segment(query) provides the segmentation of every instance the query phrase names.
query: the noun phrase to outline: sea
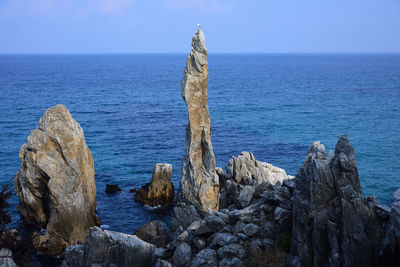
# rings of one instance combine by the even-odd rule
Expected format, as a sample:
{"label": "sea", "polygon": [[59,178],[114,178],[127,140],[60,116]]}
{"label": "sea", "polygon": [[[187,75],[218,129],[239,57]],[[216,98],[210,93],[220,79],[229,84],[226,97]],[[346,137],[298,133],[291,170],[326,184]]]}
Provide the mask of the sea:
{"label": "sea", "polygon": [[[45,111],[56,104],[64,104],[83,128],[87,144],[93,155],[95,163],[98,211],[103,228],[131,234],[142,225],[152,220],[170,221],[171,210],[150,208],[134,201],[129,189],[137,189],[151,180],[154,164],[161,162],[173,164],[172,180],[176,191],[179,187],[187,121],[187,108],[181,96],[180,86],[187,54],[42,54],[38,55],[0,55],[0,184],[13,186],[13,178],[20,167],[19,151]],[[333,151],[338,138],[346,133],[354,147],[364,196],[375,195],[382,204],[390,205],[393,192],[400,187],[400,54],[208,54],[209,70],[208,99],[212,132],[212,140],[217,166],[224,167],[232,156],[237,156],[243,151],[251,151],[257,160],[264,161],[285,169],[288,174],[295,175],[304,162],[307,149],[313,142],[318,140]],[[17,210],[18,200],[14,193],[10,200],[9,212],[13,219],[10,228],[21,224]],[[123,191],[114,195],[106,195],[105,190],[106,184],[118,184]]]}

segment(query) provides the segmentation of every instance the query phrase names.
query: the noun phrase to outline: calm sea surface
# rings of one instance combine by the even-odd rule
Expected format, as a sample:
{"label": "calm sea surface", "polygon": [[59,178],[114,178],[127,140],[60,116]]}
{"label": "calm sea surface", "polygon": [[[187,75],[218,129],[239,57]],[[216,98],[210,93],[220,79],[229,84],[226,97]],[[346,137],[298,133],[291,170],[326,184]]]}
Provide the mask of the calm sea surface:
{"label": "calm sea surface", "polygon": [[[237,155],[242,151],[252,151],[258,160],[266,161],[283,168],[294,176],[304,160],[307,148],[314,140],[319,140],[329,149],[333,149],[340,135],[347,133],[355,149],[360,177],[365,195],[377,195],[381,203],[390,204],[392,191],[400,187],[400,55],[350,54],[329,54],[247,55],[209,54],[209,88],[208,95],[212,129],[212,139],[217,166],[224,167],[232,155]],[[129,189],[140,187],[151,179],[153,167],[157,162],[167,162],[173,164],[173,183],[177,189],[180,178],[181,160],[183,156],[187,118],[187,111],[180,92],[180,83],[186,58],[185,54],[166,55],[0,55],[0,184],[10,183],[21,165],[18,156],[20,148],[47,108],[60,103],[65,105],[84,130],[86,141],[93,154],[95,162],[98,209],[100,220],[114,230],[131,233],[147,221],[158,219],[168,221],[169,211],[151,210],[133,201]],[[123,189],[121,193],[109,196],[104,193],[106,183],[117,183]],[[10,208],[15,224],[19,217],[16,210],[17,198],[13,195]]]}

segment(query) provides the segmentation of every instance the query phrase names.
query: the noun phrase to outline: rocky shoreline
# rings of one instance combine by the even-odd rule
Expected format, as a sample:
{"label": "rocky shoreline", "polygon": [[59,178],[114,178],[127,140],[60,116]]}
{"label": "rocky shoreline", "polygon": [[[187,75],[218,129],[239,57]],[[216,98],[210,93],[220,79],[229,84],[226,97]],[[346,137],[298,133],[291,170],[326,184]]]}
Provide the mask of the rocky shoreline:
{"label": "rocky shoreline", "polygon": [[[257,161],[252,153],[244,152],[230,160],[223,169],[216,166],[211,139],[211,127],[207,100],[208,78],[207,51],[203,32],[199,29],[193,37],[191,51],[188,57],[182,82],[182,96],[188,107],[188,125],[186,129],[185,154],[182,165],[182,178],[175,202],[174,191],[171,181],[172,166],[168,164],[157,164],[154,169],[152,181],[137,192],[134,199],[148,205],[174,206],[171,224],[169,228],[163,222],[151,222],[143,226],[132,235],[101,229],[95,212],[96,206],[93,159],[84,139],[83,131],[64,106],[58,105],[48,110],[40,121],[38,129],[32,131],[27,143],[20,149],[21,167],[15,178],[15,188],[20,200],[19,210],[24,222],[32,227],[31,235],[36,252],[48,255],[62,255],[62,267],[88,266],[308,266],[400,266],[400,189],[393,194],[394,202],[391,207],[380,205],[376,197],[363,197],[353,146],[346,135],[340,137],[333,152],[327,153],[324,146],[316,141],[309,147],[304,163],[295,177],[286,174],[285,170],[264,162]],[[11,251],[1,250],[2,259],[8,267],[13,265]]]}

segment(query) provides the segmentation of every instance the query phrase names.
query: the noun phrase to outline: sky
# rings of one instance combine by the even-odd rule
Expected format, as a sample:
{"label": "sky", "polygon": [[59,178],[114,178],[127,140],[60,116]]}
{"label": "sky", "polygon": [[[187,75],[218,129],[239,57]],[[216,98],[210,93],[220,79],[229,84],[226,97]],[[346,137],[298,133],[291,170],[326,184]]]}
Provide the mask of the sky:
{"label": "sky", "polygon": [[348,52],[352,53],[379,52],[400,52],[400,0],[171,0],[0,0],[0,54],[13,53],[185,53],[190,50],[191,38],[195,31],[198,23],[202,25],[209,53],[319,53],[332,52],[337,53]]}

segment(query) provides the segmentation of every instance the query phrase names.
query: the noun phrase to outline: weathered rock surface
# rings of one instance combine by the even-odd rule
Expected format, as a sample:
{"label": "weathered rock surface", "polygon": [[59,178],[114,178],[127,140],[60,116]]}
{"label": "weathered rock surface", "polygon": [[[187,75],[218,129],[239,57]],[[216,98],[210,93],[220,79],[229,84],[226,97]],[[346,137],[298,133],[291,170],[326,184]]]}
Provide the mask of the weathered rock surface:
{"label": "weathered rock surface", "polygon": [[158,221],[153,221],[149,223],[144,225],[136,231],[134,232],[134,236],[135,235],[144,241],[145,241],[154,245],[157,247],[163,247],[168,243],[170,238],[169,236],[169,232],[168,228],[165,223]]}
{"label": "weathered rock surface", "polygon": [[15,189],[20,201],[18,209],[25,223],[29,224],[37,230],[46,229],[45,235],[34,235],[33,243],[38,252],[46,254],[59,254],[69,245],[84,242],[91,226],[98,224],[98,220],[95,213],[96,205],[96,189],[94,181],[95,172],[92,155],[86,144],[83,131],[79,124],[72,118],[68,110],[62,105],[57,105],[47,110],[39,122],[39,127],[31,132],[26,144],[22,146],[20,151],[21,167],[15,177]]}
{"label": "weathered rock surface", "polygon": [[293,237],[291,249],[291,253],[294,257],[292,264],[299,266],[373,266],[378,264],[378,253],[383,232],[381,222],[376,213],[376,203],[369,202],[363,197],[353,148],[345,134],[337,142],[334,157],[326,157],[324,147],[318,143],[314,143],[309,149],[306,161],[295,178],[296,186],[293,203]]}
{"label": "weathered rock surface", "polygon": [[290,178],[283,169],[276,167],[271,164],[264,162],[257,161],[252,153],[248,152],[243,152],[237,157],[233,157],[228,163],[226,167],[226,173],[229,178],[234,180],[237,184],[248,185],[252,185],[264,183],[269,183],[274,185],[278,182],[283,182],[283,180]]}
{"label": "weathered rock surface", "polygon": [[154,168],[151,182],[147,184],[141,188],[137,191],[134,197],[135,201],[136,201],[152,206],[161,206],[165,207],[173,205],[174,201],[174,187],[171,181],[172,173],[172,165],[164,163],[157,163]]}
{"label": "weathered rock surface", "polygon": [[110,266],[131,267],[138,266],[136,267],[154,266],[155,262],[156,247],[140,239],[134,235],[130,235],[106,230],[102,231],[99,227],[92,227],[86,241],[86,243],[74,245],[67,248],[64,253],[64,260],[61,266],[64,267],[84,267],[99,266],[103,267]]}
{"label": "weathered rock surface", "polygon": [[5,267],[18,267],[16,263],[13,261],[12,254],[11,250],[10,250],[6,248],[1,248],[0,251],[0,266]]}
{"label": "weathered rock surface", "polygon": [[206,212],[219,209],[219,178],[215,171],[216,165],[211,140],[211,133],[209,112],[207,100],[208,80],[208,74],[207,51],[203,32],[199,29],[195,34],[192,40],[192,46],[191,51],[188,57],[183,79],[181,83],[181,90],[182,96],[187,105],[189,121],[186,131],[185,154],[183,161],[182,172],[182,178],[180,186],[180,196],[181,200],[194,205],[200,206],[201,209]]}
{"label": "weathered rock surface", "polygon": [[387,223],[385,228],[385,232],[382,244],[382,249],[381,253],[382,259],[382,266],[400,266],[400,188],[393,193],[394,202],[391,206],[390,219]]}
{"label": "weathered rock surface", "polygon": [[120,189],[119,185],[115,184],[106,184],[106,187],[105,192],[108,194],[115,194],[120,191],[121,191],[121,187]]}

